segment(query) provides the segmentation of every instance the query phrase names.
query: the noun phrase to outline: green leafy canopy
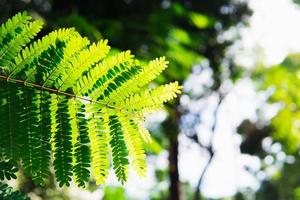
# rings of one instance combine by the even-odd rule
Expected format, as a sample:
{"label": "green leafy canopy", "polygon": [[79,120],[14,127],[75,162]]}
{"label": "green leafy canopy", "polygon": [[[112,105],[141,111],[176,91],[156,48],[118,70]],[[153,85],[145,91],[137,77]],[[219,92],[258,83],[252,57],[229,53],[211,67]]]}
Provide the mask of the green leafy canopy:
{"label": "green leafy canopy", "polygon": [[181,88],[176,81],[153,89],[147,89],[147,84],[157,77],[167,67],[168,63],[164,57],[155,59],[146,64],[142,64],[128,51],[108,55],[110,48],[107,44],[107,40],[101,40],[96,43],[92,43],[86,38],[81,36],[73,28],[54,31],[40,39],[32,41],[42,27],[42,22],[34,20],[24,12],[16,15],[0,26],[0,161],[5,163],[9,160],[21,163],[26,174],[31,176],[37,184],[42,184],[48,176],[51,163],[54,167],[56,178],[60,186],[69,186],[73,176],[78,186],[84,186],[90,176],[90,171],[98,184],[104,184],[107,179],[111,161],[116,176],[121,183],[126,182],[129,165],[142,177],[146,172],[146,157],[142,143],[151,141],[149,133],[143,125],[144,116],[156,111],[162,107],[164,102],[176,97]]}

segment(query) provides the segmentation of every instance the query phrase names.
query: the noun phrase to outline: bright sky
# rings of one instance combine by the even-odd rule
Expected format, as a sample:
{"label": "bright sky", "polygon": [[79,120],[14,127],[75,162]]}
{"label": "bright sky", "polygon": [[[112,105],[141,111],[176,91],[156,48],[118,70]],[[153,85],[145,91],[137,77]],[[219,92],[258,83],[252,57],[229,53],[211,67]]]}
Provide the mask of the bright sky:
{"label": "bright sky", "polygon": [[[237,187],[249,186],[253,188],[257,188],[259,183],[243,169],[244,164],[257,170],[259,166],[259,162],[257,158],[246,155],[241,155],[239,151],[239,145],[241,141],[240,136],[236,134],[235,129],[244,119],[256,120],[256,115],[255,111],[258,106],[262,106],[264,99],[262,95],[257,95],[250,79],[243,79],[235,85],[225,99],[219,110],[217,118],[218,122],[217,124],[214,142],[214,148],[216,153],[213,161],[208,170],[202,186],[205,196],[212,197],[228,196],[233,195],[236,191]],[[194,187],[197,183],[201,172],[208,158],[205,151],[199,154],[199,147],[196,145],[191,145],[183,134],[180,139],[180,153],[180,172],[183,181],[190,181]],[[212,114],[215,108],[217,101],[216,96],[212,96],[205,99],[201,99],[196,103],[190,103],[186,102],[188,106],[192,110],[202,109],[202,122],[198,129],[198,133],[199,137],[204,139],[209,137],[211,133],[211,127],[213,122],[213,118]],[[204,74],[199,74],[199,76],[195,75],[190,76],[193,81],[200,78]],[[187,87],[191,83],[187,81]]]}
{"label": "bright sky", "polygon": [[289,52],[300,52],[300,27],[299,23],[300,19],[300,7],[295,5],[291,0],[249,0],[249,6],[254,12],[251,18],[249,28],[241,30],[242,42],[237,44],[233,50],[236,55],[236,62],[240,64],[244,67],[250,67],[255,66],[256,62],[262,62],[267,65],[270,65],[280,63],[286,56]]}

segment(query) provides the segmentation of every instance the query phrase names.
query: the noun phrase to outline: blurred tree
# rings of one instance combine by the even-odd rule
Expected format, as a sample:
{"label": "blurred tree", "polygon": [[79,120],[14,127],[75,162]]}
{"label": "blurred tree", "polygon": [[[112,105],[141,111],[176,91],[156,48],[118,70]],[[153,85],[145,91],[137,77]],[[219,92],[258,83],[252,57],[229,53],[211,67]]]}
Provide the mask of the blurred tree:
{"label": "blurred tree", "polygon": [[256,199],[259,200],[299,200],[300,198],[299,190],[300,190],[299,186],[300,182],[300,172],[299,174],[300,160],[298,155],[294,163],[285,163],[282,168],[281,170],[268,180],[268,179],[263,181],[261,186],[259,190],[257,191],[256,195]]}
{"label": "blurred tree", "polygon": [[244,153],[252,155],[261,155],[263,151],[262,144],[262,140],[271,134],[271,129],[269,126],[259,127],[254,123],[249,120],[244,120],[237,129],[238,133],[242,134],[243,140],[240,146],[241,153]]}
{"label": "blurred tree", "polygon": [[294,3],[300,4],[300,1],[298,0],[293,0]]}
{"label": "blurred tree", "polygon": [[[269,94],[268,103],[276,106],[278,111],[276,115],[271,120],[271,124],[257,125],[249,122],[245,122],[240,126],[239,131],[243,137],[243,141],[241,145],[241,152],[259,156],[262,163],[259,173],[265,174],[266,178],[261,182],[261,186],[255,195],[255,199],[262,200],[295,200],[300,199],[300,191],[299,187],[300,181],[299,175],[300,159],[299,155],[300,145],[300,131],[299,133],[300,117],[299,113],[300,107],[300,96],[298,90],[300,82],[299,77],[300,71],[299,67],[300,63],[300,54],[294,54],[287,57],[281,64],[267,68],[259,67],[254,73],[254,78],[259,90],[265,90]],[[263,139],[268,136],[271,141],[271,147],[267,148],[262,147]]]}
{"label": "blurred tree", "polygon": [[285,59],[280,65],[274,66],[270,68],[259,68],[254,74],[254,76],[257,81],[257,83],[262,90],[269,90],[270,96],[268,102],[272,104],[277,104],[279,110],[275,117],[271,119],[272,135],[273,139],[283,144],[285,152],[292,154],[298,151],[300,147],[300,102],[300,95],[298,89],[300,85],[299,76],[300,54],[294,54]]}

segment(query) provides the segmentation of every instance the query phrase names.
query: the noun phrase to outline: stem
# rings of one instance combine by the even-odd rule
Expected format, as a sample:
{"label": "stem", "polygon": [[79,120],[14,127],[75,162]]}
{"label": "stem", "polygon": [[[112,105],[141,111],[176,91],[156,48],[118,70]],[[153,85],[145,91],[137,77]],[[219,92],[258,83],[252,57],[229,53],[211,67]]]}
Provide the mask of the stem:
{"label": "stem", "polygon": [[63,95],[69,97],[70,97],[86,101],[92,103],[96,103],[101,104],[108,107],[109,108],[117,109],[117,108],[104,103],[98,102],[100,101],[95,101],[88,98],[77,96],[75,94],[69,93],[59,90],[47,87],[34,83],[30,83],[23,80],[14,79],[7,76],[1,75],[0,74],[0,79],[7,81],[7,82],[18,83],[25,86],[29,86],[42,90],[49,91],[47,92]]}

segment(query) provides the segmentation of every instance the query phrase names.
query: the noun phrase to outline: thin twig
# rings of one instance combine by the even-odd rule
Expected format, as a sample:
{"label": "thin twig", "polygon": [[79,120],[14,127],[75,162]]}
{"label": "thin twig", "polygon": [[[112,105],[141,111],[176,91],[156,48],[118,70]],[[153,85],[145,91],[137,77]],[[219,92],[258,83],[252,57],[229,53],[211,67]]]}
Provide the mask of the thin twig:
{"label": "thin twig", "polygon": [[194,200],[198,200],[202,198],[201,197],[200,188],[206,173],[210,165],[211,164],[215,154],[215,152],[213,148],[213,143],[215,135],[215,129],[216,131],[218,113],[220,108],[223,101],[226,96],[226,94],[224,94],[222,95],[219,91],[218,93],[219,99],[218,104],[217,104],[213,114],[214,120],[211,129],[211,135],[210,140],[208,145],[206,146],[203,145],[198,138],[197,134],[196,133],[197,138],[197,142],[200,147],[206,149],[209,154],[209,159],[203,169],[199,178],[196,188],[195,197],[194,195]]}

